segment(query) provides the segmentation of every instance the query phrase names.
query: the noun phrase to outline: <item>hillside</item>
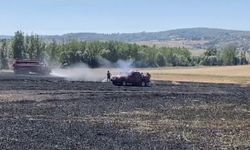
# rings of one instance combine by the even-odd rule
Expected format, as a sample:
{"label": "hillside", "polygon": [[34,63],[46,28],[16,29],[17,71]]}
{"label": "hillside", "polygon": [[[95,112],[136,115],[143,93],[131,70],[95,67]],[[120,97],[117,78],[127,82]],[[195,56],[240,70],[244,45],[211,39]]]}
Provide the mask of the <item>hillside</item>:
{"label": "hillside", "polygon": [[[164,46],[168,46],[172,47],[171,44],[180,41],[187,44],[177,46],[181,46],[186,47],[191,44],[191,47],[187,48],[194,48],[201,49],[213,46],[220,47],[227,44],[232,43],[236,44],[241,47],[245,47],[247,50],[250,46],[250,31],[244,31],[226,30],[220,29],[200,28],[191,28],[187,29],[181,29],[173,30],[158,32],[149,32],[133,33],[119,34],[121,33],[113,34],[107,34],[85,33],[74,33],[62,35],[61,38],[65,39],[74,38],[82,40],[114,40],[126,42],[144,42],[146,45],[148,41],[155,45],[159,45],[163,44]],[[192,44],[194,40],[196,44]],[[164,45],[165,42],[168,45]]]}
{"label": "hillside", "polygon": [[[58,41],[68,40],[72,39],[76,39],[84,41],[94,41],[98,40],[105,41],[110,41],[110,40],[126,42],[135,43],[146,45],[166,46],[171,47],[186,47],[192,49],[204,49],[208,47],[221,47],[225,45],[233,43],[240,47],[248,50],[250,47],[250,31],[225,30],[223,29],[201,28],[189,28],[185,29],[179,29],[166,31],[156,32],[151,32],[129,33],[116,33],[112,34],[90,33],[70,33],[62,35],[54,35],[50,36],[44,35],[43,38],[49,41],[55,39]],[[0,36],[0,38],[10,38],[10,36]]]}
{"label": "hillside", "polygon": [[11,39],[12,37],[13,36],[0,35],[0,40],[3,39]]}

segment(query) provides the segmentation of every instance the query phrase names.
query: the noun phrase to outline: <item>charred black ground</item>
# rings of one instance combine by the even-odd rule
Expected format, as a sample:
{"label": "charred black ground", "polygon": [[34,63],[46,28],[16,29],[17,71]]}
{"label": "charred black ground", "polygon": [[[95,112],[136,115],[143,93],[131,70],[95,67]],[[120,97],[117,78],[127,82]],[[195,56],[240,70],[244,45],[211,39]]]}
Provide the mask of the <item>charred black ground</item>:
{"label": "charred black ground", "polygon": [[153,87],[120,87],[114,86],[110,83],[89,82],[77,81],[66,81],[60,78],[29,76],[0,75],[0,149],[155,149],[210,149],[233,148],[246,149],[250,148],[250,87],[237,85],[225,84],[214,84],[184,83],[174,84],[170,82],[154,82]]}

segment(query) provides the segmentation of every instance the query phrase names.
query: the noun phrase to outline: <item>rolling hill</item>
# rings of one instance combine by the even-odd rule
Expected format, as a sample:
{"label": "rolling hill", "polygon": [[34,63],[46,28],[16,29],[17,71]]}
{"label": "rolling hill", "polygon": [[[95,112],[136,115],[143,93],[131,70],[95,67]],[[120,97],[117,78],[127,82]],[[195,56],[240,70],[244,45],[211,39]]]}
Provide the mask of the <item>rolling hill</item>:
{"label": "rolling hill", "polygon": [[[116,33],[112,34],[92,33],[71,33],[60,35],[44,35],[42,36],[45,40],[50,41],[54,39],[58,41],[63,41],[67,40],[74,39],[85,41],[97,41],[95,40],[104,41],[110,41],[110,40],[126,42],[135,43],[145,45],[167,46],[170,47],[186,47],[192,49],[204,49],[210,47],[221,47],[225,45],[233,43],[239,47],[243,48],[247,50],[250,49],[250,31],[226,30],[222,29],[204,28],[188,28],[184,29],[179,29],[166,31],[156,32],[150,32],[128,33]],[[0,36],[0,38],[11,38],[11,36]]]}

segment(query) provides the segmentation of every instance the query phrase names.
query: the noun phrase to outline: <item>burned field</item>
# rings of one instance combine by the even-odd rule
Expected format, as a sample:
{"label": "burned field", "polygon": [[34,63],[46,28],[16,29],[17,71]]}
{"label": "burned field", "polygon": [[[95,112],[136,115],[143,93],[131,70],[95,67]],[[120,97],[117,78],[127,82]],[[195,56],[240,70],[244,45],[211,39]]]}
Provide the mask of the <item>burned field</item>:
{"label": "burned field", "polygon": [[59,78],[45,77],[21,76],[13,76],[0,76],[0,149],[154,149],[213,149],[230,148],[246,149],[250,148],[250,87],[237,85],[223,84],[176,83],[166,82],[155,82],[152,87],[122,87],[114,86],[110,83],[89,82],[77,81],[66,81]]}

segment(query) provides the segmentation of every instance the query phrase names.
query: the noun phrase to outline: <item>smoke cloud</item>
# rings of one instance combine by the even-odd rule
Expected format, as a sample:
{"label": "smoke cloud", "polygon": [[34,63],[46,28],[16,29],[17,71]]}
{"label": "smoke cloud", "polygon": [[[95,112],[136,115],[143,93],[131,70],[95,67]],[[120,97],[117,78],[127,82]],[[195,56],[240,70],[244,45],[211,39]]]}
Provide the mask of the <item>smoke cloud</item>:
{"label": "smoke cloud", "polygon": [[119,68],[119,69],[122,73],[126,73],[130,72],[133,67],[133,61],[131,60],[125,60],[127,61],[123,60],[118,60],[116,64],[117,64],[117,68]]}
{"label": "smoke cloud", "polygon": [[82,64],[77,64],[65,69],[58,68],[56,69],[52,69],[51,75],[53,76],[65,78],[65,79],[73,81],[102,81],[104,80],[106,76],[105,76],[106,74],[100,70],[96,69],[92,69],[88,67],[88,65],[81,63]]}
{"label": "smoke cloud", "polygon": [[106,75],[108,70],[110,70],[113,76],[114,75],[118,73],[121,74],[127,74],[133,67],[133,61],[131,60],[119,60],[115,63],[112,63],[105,59],[101,58],[99,58],[99,63],[101,64],[101,68],[94,69],[83,63],[76,64],[65,69],[59,68],[52,69],[51,75],[53,76],[65,78],[66,80],[75,81],[86,81],[105,82],[106,80]]}

